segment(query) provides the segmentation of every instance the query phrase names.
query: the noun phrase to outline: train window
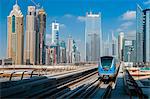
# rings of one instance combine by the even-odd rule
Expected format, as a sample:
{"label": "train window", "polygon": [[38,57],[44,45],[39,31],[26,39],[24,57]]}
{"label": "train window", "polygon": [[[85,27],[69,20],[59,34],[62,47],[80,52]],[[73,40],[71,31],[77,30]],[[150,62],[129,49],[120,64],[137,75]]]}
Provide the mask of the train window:
{"label": "train window", "polygon": [[111,57],[102,57],[101,60],[101,64],[104,70],[108,70],[111,66],[113,58]]}

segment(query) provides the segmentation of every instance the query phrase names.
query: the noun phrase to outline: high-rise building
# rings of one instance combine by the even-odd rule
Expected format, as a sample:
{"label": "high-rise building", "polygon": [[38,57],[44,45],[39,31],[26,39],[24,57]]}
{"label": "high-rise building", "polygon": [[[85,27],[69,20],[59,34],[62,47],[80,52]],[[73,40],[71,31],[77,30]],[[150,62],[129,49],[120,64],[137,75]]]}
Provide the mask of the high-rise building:
{"label": "high-rise building", "polygon": [[58,45],[59,43],[59,23],[57,23],[56,21],[52,23],[52,44]]}
{"label": "high-rise building", "polygon": [[72,57],[73,45],[73,40],[71,36],[69,36],[67,43],[67,63],[72,63]]}
{"label": "high-rise building", "polygon": [[61,41],[60,46],[60,63],[66,63],[67,59],[66,58],[66,43],[63,41]]}
{"label": "high-rise building", "polygon": [[36,31],[36,13],[35,6],[28,6],[28,13],[26,17],[26,64],[34,64],[32,65],[36,64],[36,54],[37,56],[36,51],[36,45],[37,47],[36,42],[36,34],[37,36]]}
{"label": "high-rise building", "polygon": [[143,44],[144,42],[143,47],[143,58],[145,59],[143,59],[145,63],[146,63],[150,62],[150,9],[147,9],[143,10],[143,22],[144,20],[143,25],[143,34],[144,32],[143,36],[144,34],[144,39]]}
{"label": "high-rise building", "polygon": [[18,5],[16,1],[16,4],[13,6],[13,10],[12,10],[7,18],[7,24],[8,40],[8,47],[7,52],[8,58],[11,58],[13,62],[13,63],[18,65],[23,64],[24,44],[24,24],[23,15],[21,11],[19,6]]}
{"label": "high-rise building", "polygon": [[124,36],[124,32],[120,32],[118,38],[118,59],[119,61],[123,61],[123,46]]}
{"label": "high-rise building", "polygon": [[60,51],[59,38],[59,22],[58,24],[55,20],[55,22],[52,22],[52,41],[51,45],[56,47],[52,47],[55,48],[56,52],[55,50],[56,56],[56,62],[57,64],[60,63]]}
{"label": "high-rise building", "polygon": [[45,63],[46,65],[50,65],[51,63],[51,57],[50,59],[51,52],[50,54],[51,51],[49,46],[46,46],[46,52],[45,59]]}
{"label": "high-rise building", "polygon": [[108,37],[106,41],[102,41],[104,42],[103,45],[103,56],[111,56],[112,55],[111,50],[111,44],[110,39],[108,34]]}
{"label": "high-rise building", "polygon": [[57,52],[57,46],[55,45],[51,45],[50,48],[50,58],[52,66],[53,64],[57,64],[58,63]]}
{"label": "high-rise building", "polygon": [[123,61],[128,62],[136,62],[136,50],[135,52],[136,44],[136,38],[135,34],[127,34],[124,36],[123,45]]}
{"label": "high-rise building", "polygon": [[45,45],[46,43],[46,39],[45,41],[46,37],[45,39],[46,33],[46,14],[43,8],[41,9],[39,9],[38,12],[38,19],[39,23],[38,21],[39,31],[39,48],[40,46],[39,55],[39,60],[40,64],[45,64],[45,59],[46,49]]}
{"label": "high-rise building", "polygon": [[118,43],[116,38],[112,32],[112,47],[111,45],[112,51],[112,56],[116,58],[117,60],[118,58]]}
{"label": "high-rise building", "polygon": [[96,14],[94,14],[91,12],[86,14],[85,30],[85,57],[86,61],[90,62],[90,61],[94,62],[92,61],[98,61],[99,57],[102,56],[102,39],[101,24],[101,15],[100,13]]}
{"label": "high-rise building", "polygon": [[137,4],[136,18],[136,57],[137,55],[136,59],[137,57],[137,62],[143,62],[143,9],[138,5]]}
{"label": "high-rise building", "polygon": [[137,7],[137,12],[136,17],[137,15],[136,19],[137,17],[137,21],[136,25],[137,23],[136,36],[136,52],[137,62],[141,62],[139,63],[143,62],[146,63],[150,62],[150,9],[147,9],[143,10],[138,4]]}

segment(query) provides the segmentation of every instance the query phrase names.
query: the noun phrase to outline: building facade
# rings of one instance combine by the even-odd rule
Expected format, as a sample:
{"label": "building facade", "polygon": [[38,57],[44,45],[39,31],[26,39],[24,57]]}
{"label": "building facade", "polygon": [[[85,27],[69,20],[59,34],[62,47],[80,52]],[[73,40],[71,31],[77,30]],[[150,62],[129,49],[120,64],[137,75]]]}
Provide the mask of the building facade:
{"label": "building facade", "polygon": [[136,18],[136,52],[137,60],[136,58],[137,62],[143,62],[143,9],[138,5],[137,4]]}
{"label": "building facade", "polygon": [[123,61],[126,62],[134,62],[135,64],[136,60],[136,49],[135,51],[136,47],[136,38],[135,34],[127,34],[124,36],[123,45]]}
{"label": "building facade", "polygon": [[118,43],[116,38],[112,32],[112,56],[116,58],[118,61]]}
{"label": "building facade", "polygon": [[59,44],[59,23],[57,23],[56,21],[52,23],[52,44],[57,45]]}
{"label": "building facade", "polygon": [[23,20],[24,22],[24,18],[19,6],[18,7],[17,1],[16,3],[13,7],[13,10],[12,10],[7,18],[7,24],[8,40],[8,44],[7,55],[9,59],[11,58],[13,62],[13,64],[19,65],[23,64],[24,48],[24,24]]}
{"label": "building facade", "polygon": [[60,46],[60,63],[66,63],[67,62],[66,53],[66,43],[63,41],[61,41]]}
{"label": "building facade", "polygon": [[111,46],[112,48],[111,44],[109,34],[108,37],[106,41],[103,41],[103,56],[111,56],[112,55],[111,50],[112,50]]}
{"label": "building facade", "polygon": [[124,36],[124,32],[120,32],[118,38],[118,59],[119,61],[123,61],[123,46]]}
{"label": "building facade", "polygon": [[143,10],[138,4],[137,7],[137,13],[136,15],[137,21],[136,25],[137,23],[136,36],[136,52],[137,62],[140,63],[144,63],[142,62],[147,63],[149,63],[150,61],[150,9],[147,9]]}
{"label": "building facade", "polygon": [[91,12],[86,14],[85,30],[85,58],[87,62],[91,62],[98,61],[99,58],[102,54],[102,39],[101,24],[101,15],[100,13],[96,14],[94,14]]}
{"label": "building facade", "polygon": [[143,48],[143,57],[144,63],[146,63],[150,62],[150,9],[146,9],[144,10],[143,11],[143,22],[144,20],[143,25],[143,33],[144,37]]}
{"label": "building facade", "polygon": [[36,27],[36,11],[35,6],[28,6],[28,13],[26,17],[26,62],[24,63],[29,64],[35,65],[36,63],[36,54],[37,56],[36,49],[36,45],[37,47],[36,42],[36,38],[37,38],[36,34],[37,36]]}
{"label": "building facade", "polygon": [[51,64],[51,60],[50,55],[51,55],[51,51],[49,46],[46,46],[46,52],[45,59],[45,63],[46,65],[50,65]]}
{"label": "building facade", "polygon": [[73,38],[70,36],[69,35],[67,42],[67,63],[72,63],[72,57],[73,45]]}
{"label": "building facade", "polygon": [[46,45],[45,47],[46,43],[46,11],[45,13],[44,9],[39,9],[38,14],[38,19],[39,23],[38,21],[39,29],[39,48],[40,46],[39,51],[39,64],[42,64],[40,65],[45,64],[45,60],[46,50]]}

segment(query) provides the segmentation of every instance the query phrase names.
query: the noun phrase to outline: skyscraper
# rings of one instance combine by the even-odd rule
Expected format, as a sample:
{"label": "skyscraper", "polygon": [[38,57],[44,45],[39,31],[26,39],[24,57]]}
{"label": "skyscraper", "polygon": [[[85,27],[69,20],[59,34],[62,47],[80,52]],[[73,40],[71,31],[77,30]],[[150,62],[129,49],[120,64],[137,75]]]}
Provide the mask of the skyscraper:
{"label": "skyscraper", "polygon": [[111,56],[112,52],[111,54],[111,44],[109,34],[108,37],[106,41],[102,41],[104,42],[103,45],[103,56]]}
{"label": "skyscraper", "polygon": [[137,22],[136,37],[136,52],[137,62],[141,62],[139,63],[143,62],[145,63],[150,62],[150,9],[147,9],[143,10],[138,4],[137,7],[137,12],[136,17],[137,15],[136,19],[137,17]]}
{"label": "skyscraper", "polygon": [[24,30],[23,15],[21,11],[19,6],[18,5],[16,1],[16,4],[13,6],[13,10],[12,10],[7,18],[7,23],[8,39],[8,50],[7,48],[8,53],[7,51],[8,58],[11,58],[14,64],[19,64],[17,65],[23,64],[23,57],[24,51],[23,53],[24,47]]}
{"label": "skyscraper", "polygon": [[63,41],[61,41],[60,46],[60,62],[62,63],[66,63],[66,43]]}
{"label": "skyscraper", "polygon": [[28,13],[26,17],[26,64],[34,64],[32,65],[36,64],[36,15],[35,6],[28,6]]}
{"label": "skyscraper", "polygon": [[137,57],[135,58],[137,58],[137,62],[143,62],[143,9],[138,5],[137,4],[136,18],[136,52],[137,56],[136,54]]}
{"label": "skyscraper", "polygon": [[101,15],[100,13],[96,14],[94,14],[91,12],[86,14],[85,30],[85,57],[86,61],[90,62],[91,61],[98,61],[99,57],[102,56],[102,40],[101,25]]}
{"label": "skyscraper", "polygon": [[39,53],[40,64],[45,64],[45,59],[46,55],[45,57],[46,52],[45,54],[46,50],[46,46],[45,48],[46,39],[45,41],[46,37],[45,39],[46,33],[46,14],[44,10],[45,9],[39,9],[38,14],[38,19],[39,23],[38,21],[39,29],[39,44],[40,48]]}
{"label": "skyscraper", "polygon": [[56,55],[56,56],[55,59],[56,57],[56,62],[54,63],[58,63],[56,64],[60,63],[60,51],[59,38],[59,22],[58,24],[55,20],[55,22],[52,22],[52,40],[51,44],[52,46],[51,47],[53,48]]}
{"label": "skyscraper", "polygon": [[123,44],[124,36],[124,32],[120,32],[118,38],[118,57],[119,61],[123,61]]}
{"label": "skyscraper", "polygon": [[112,32],[112,56],[116,58],[117,60],[118,58],[118,43],[116,38]]}
{"label": "skyscraper", "polygon": [[72,63],[72,57],[73,45],[73,40],[71,36],[70,35],[67,41],[67,63]]}
{"label": "skyscraper", "polygon": [[126,34],[124,37],[123,43],[124,41],[123,46],[123,61],[126,62],[136,62],[136,50],[135,52],[136,44],[136,38],[135,34]]}
{"label": "skyscraper", "polygon": [[52,23],[52,44],[58,45],[59,43],[59,23],[57,23],[56,21]]}
{"label": "skyscraper", "polygon": [[144,42],[143,47],[144,47],[143,50],[143,58],[145,59],[143,59],[145,63],[150,62],[150,9],[146,9],[144,10],[143,11],[143,31],[144,39],[143,44]]}

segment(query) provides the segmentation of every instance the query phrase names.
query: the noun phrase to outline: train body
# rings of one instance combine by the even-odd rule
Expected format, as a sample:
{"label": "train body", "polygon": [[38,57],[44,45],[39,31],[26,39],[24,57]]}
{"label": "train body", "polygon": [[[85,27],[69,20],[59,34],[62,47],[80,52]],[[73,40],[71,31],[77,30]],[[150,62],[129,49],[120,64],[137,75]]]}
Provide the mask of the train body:
{"label": "train body", "polygon": [[116,65],[116,61],[114,57],[110,56],[102,56],[104,57],[100,57],[98,64],[98,74],[100,78],[103,78],[103,80],[114,80],[114,79],[116,75],[117,69]]}

